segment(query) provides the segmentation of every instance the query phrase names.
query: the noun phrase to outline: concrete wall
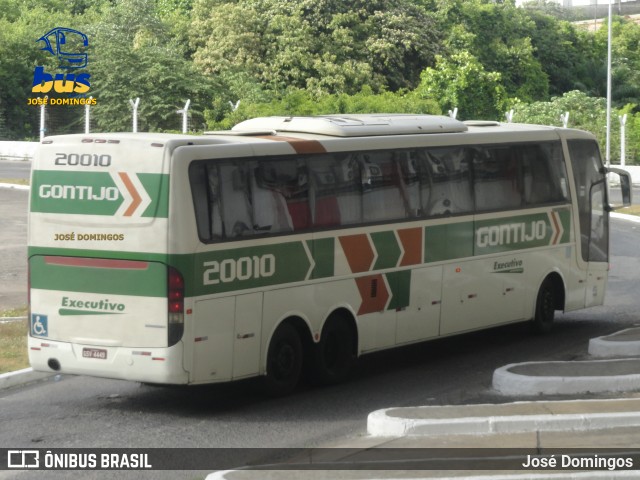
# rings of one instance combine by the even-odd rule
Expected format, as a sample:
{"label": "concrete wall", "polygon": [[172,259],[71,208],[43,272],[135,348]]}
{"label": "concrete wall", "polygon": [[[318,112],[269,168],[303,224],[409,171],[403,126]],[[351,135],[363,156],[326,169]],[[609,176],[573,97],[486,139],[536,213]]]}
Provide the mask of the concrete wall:
{"label": "concrete wall", "polygon": [[38,142],[3,141],[0,141],[0,159],[19,160],[31,160]]}

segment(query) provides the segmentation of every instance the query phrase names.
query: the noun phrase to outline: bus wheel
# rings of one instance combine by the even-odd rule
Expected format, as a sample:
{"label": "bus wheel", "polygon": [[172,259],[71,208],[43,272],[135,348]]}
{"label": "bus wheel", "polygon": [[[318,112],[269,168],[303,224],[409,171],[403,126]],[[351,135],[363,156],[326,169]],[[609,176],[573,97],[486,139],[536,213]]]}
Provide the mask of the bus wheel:
{"label": "bus wheel", "polygon": [[320,341],[315,347],[314,367],[316,379],[323,384],[334,384],[346,380],[352,371],[356,361],[354,350],[355,339],[352,327],[344,317],[336,315],[329,318],[323,328]]}
{"label": "bus wheel", "polygon": [[547,279],[542,283],[537,297],[535,315],[532,324],[533,328],[536,333],[547,333],[551,331],[553,324],[555,313],[555,291],[553,283],[551,280]]}
{"label": "bus wheel", "polygon": [[287,323],[283,323],[276,330],[271,340],[268,351],[266,368],[267,370],[264,380],[265,391],[272,396],[282,396],[291,393],[295,388],[301,376],[303,353],[302,344],[299,334],[293,326]]}

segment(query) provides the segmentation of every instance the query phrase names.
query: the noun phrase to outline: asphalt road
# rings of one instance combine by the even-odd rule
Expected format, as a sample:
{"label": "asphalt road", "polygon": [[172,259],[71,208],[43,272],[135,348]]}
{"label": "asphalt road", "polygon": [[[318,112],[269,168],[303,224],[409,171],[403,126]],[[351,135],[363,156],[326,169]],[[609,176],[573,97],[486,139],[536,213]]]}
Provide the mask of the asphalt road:
{"label": "asphalt road", "polygon": [[30,175],[31,165],[31,161],[14,161],[0,160],[0,179],[28,179]]}
{"label": "asphalt road", "polygon": [[0,310],[25,306],[27,302],[27,211],[28,191],[4,188],[0,188]]}

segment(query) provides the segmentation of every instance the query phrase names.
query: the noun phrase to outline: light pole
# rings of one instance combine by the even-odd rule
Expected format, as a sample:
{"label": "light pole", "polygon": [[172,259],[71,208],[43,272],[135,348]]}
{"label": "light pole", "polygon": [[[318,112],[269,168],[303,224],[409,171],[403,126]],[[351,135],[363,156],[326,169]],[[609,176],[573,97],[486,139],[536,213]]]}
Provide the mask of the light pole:
{"label": "light pole", "polygon": [[621,129],[621,151],[620,164],[623,168],[626,164],[626,130],[627,114],[622,115],[624,116],[619,116],[619,118]]}
{"label": "light pole", "polygon": [[611,143],[610,139],[611,135],[611,107],[612,75],[611,71],[612,65],[612,0],[609,0],[608,5],[608,33],[607,66],[607,108],[606,113],[607,117],[606,132],[606,166],[610,167],[610,155]]}

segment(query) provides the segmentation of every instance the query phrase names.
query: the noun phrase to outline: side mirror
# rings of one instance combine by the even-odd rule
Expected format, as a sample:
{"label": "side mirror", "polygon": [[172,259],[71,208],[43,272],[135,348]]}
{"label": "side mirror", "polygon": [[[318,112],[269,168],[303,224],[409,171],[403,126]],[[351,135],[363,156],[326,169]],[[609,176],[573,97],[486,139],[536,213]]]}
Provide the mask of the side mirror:
{"label": "side mirror", "polygon": [[627,171],[622,169],[616,168],[608,168],[608,173],[612,173],[619,176],[619,182],[621,190],[622,198],[622,205],[616,205],[611,208],[613,210],[631,205],[632,199],[632,187],[631,174]]}

